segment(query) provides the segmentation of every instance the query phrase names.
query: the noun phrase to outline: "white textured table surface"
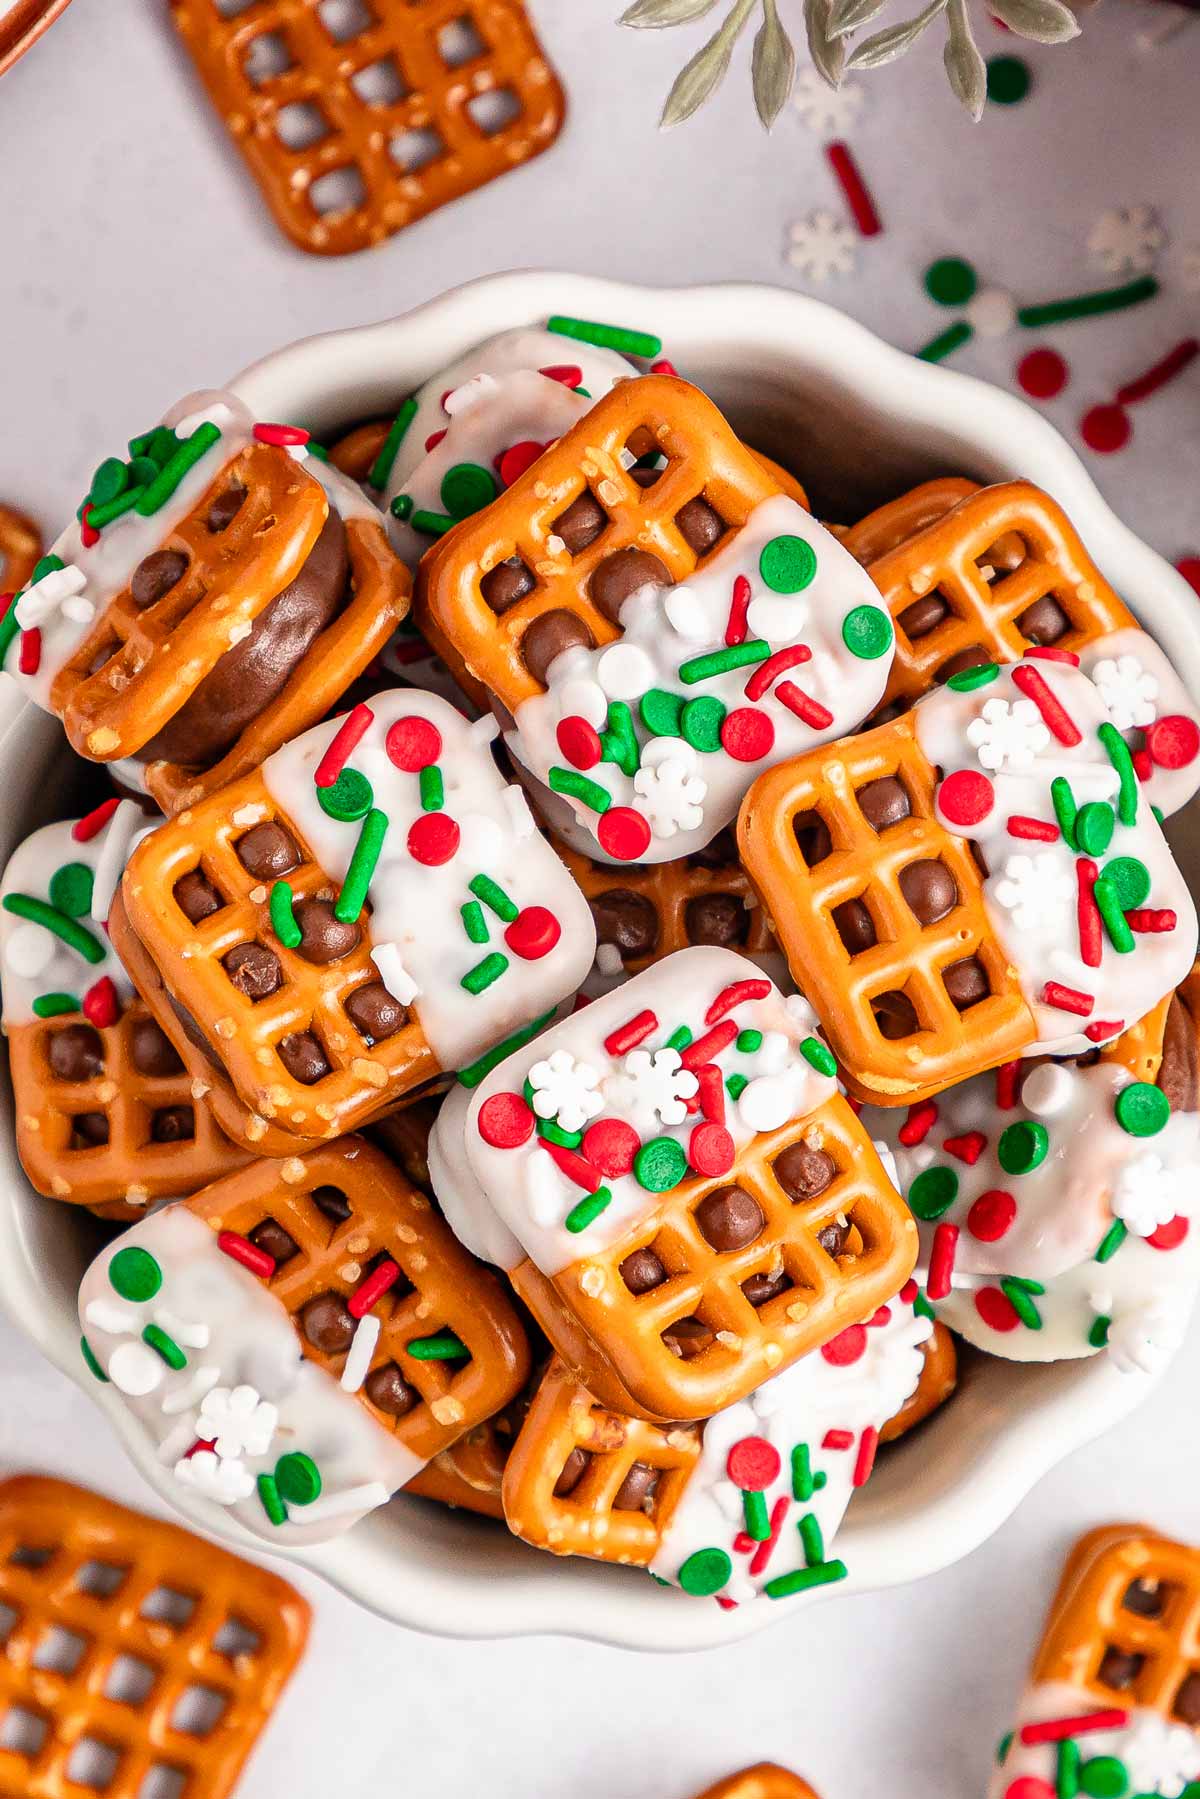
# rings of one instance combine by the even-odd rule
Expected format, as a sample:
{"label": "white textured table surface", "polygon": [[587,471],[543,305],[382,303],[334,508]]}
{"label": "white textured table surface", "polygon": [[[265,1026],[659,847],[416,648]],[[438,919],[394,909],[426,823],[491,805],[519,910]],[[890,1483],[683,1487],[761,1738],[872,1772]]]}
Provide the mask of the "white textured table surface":
{"label": "white textured table surface", "polygon": [[[653,130],[659,97],[705,30],[635,35],[613,29],[617,0],[544,0],[533,8],[572,96],[572,120],[554,153],[362,259],[304,259],[278,238],[195,88],[157,7],[140,0],[80,0],[0,89],[4,176],[0,177],[0,494],[53,523],[72,506],[98,458],[178,396],[303,333],[388,315],[472,275],[531,262],[670,283],[731,277],[804,283],[782,258],[789,223],[820,206],[845,214],[822,154],[822,139],[789,113],[768,145],[751,119],[741,63],[708,113],[665,140]],[[1200,1341],[1198,1334],[1138,1419],[1058,1470],[983,1551],[921,1587],[836,1603],[730,1650],[664,1660],[545,1641],[474,1645],[418,1639],[363,1613],[303,1578],[316,1609],[311,1651],[239,1790],[248,1798],[393,1791],[506,1799],[682,1799],[729,1768],[768,1755],[807,1771],[826,1799],[964,1799],[981,1792],[1063,1551],[1074,1533],[1103,1518],[1138,1516],[1200,1539],[1200,1438],[1194,1420]],[[1114,283],[1086,252],[1090,226],[1109,207],[1153,203],[1171,240],[1158,259],[1163,294],[1137,312],[967,346],[957,364],[1008,384],[1022,352],[1049,342],[1069,360],[1072,380],[1051,414],[1077,443],[1079,416],[1200,326],[1200,295],[1186,292],[1187,246],[1200,243],[1200,188],[1195,181],[1200,24],[1155,53],[1135,48],[1154,6],[1108,2],[1077,49],[1028,53],[1038,77],[1033,97],[972,131],[944,92],[936,50],[865,83],[865,104],[848,136],[884,217],[884,234],[857,246],[857,270],[818,289],[899,344],[917,346],[951,321],[923,295],[920,273],[936,254],[960,253],[1024,304]],[[52,1469],[141,1506],[151,1500],[85,1398],[0,1321],[0,1469]],[[1137,412],[1132,445],[1090,465],[1118,511],[1171,559],[1200,548],[1200,382],[1196,368]],[[1018,48],[984,24],[985,55]]]}

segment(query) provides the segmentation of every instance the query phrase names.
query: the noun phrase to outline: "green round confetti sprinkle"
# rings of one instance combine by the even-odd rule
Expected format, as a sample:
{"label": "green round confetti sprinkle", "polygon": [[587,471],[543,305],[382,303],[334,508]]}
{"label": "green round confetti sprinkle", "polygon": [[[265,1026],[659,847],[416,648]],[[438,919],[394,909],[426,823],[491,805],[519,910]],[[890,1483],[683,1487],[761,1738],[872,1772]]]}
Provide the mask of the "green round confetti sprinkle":
{"label": "green round confetti sprinkle", "polygon": [[958,692],[967,692],[976,690],[991,683],[998,677],[1000,667],[996,664],[985,664],[959,672],[951,677],[945,684],[952,690]]}
{"label": "green round confetti sprinkle", "polygon": [[1077,847],[1080,852],[1093,857],[1102,855],[1109,848],[1115,827],[1115,817],[1112,807],[1105,802],[1088,802],[1078,810],[1074,827]]}
{"label": "green round confetti sprinkle", "polygon": [[720,1591],[727,1583],[732,1573],[732,1563],[728,1553],[718,1548],[710,1548],[697,1551],[687,1558],[679,1570],[678,1578],[681,1588],[686,1592],[695,1596],[710,1596]]}
{"label": "green round confetti sprinkle", "polygon": [[1079,1771],[1079,1791],[1089,1799],[1122,1799],[1128,1790],[1129,1778],[1126,1768],[1118,1758],[1111,1756],[1099,1756],[1090,1759],[1083,1763]]}
{"label": "green round confetti sprinkle", "polygon": [[393,516],[402,523],[410,520],[414,511],[414,502],[411,496],[404,492],[395,496],[390,503],[390,510]]}
{"label": "green round confetti sprinkle", "polygon": [[331,786],[316,788],[318,801],[322,810],[334,820],[353,821],[363,817],[371,808],[374,802],[373,788],[367,777],[357,770],[345,767]]}
{"label": "green round confetti sprinkle", "polygon": [[497,495],[497,484],[491,473],[479,464],[463,463],[450,468],[442,479],[440,490],[441,502],[446,512],[456,519],[469,517],[491,503]]}
{"label": "green round confetti sprinkle", "polygon": [[90,911],[93,889],[93,872],[85,863],[67,863],[55,871],[50,880],[49,895],[51,904],[71,918],[85,917]]}
{"label": "green round confetti sprinkle", "polygon": [[635,1177],[643,1189],[652,1192],[665,1192],[677,1186],[687,1173],[687,1156],[682,1144],[672,1137],[659,1137],[641,1146],[635,1155],[633,1169]]}
{"label": "green round confetti sprinkle", "polygon": [[699,752],[715,752],[721,749],[720,730],[726,716],[727,709],[721,701],[710,695],[689,700],[683,708],[680,719],[683,739]]}
{"label": "green round confetti sprinkle", "polygon": [[139,488],[146,485],[155,478],[158,472],[158,465],[148,454],[132,458],[127,467],[130,488]]}
{"label": "green round confetti sprinkle", "polygon": [[274,1477],[278,1493],[288,1504],[305,1505],[310,1504],[318,1498],[322,1489],[322,1479],[316,1463],[306,1453],[298,1451],[284,1454],[275,1465]]}
{"label": "green round confetti sprinkle", "polygon": [[843,621],[842,630],[843,640],[851,653],[859,659],[874,660],[884,655],[893,643],[893,627],[887,614],[879,608],[871,605],[860,605],[852,610]]}
{"label": "green round confetti sprinkle", "polygon": [[1144,1082],[1134,1082],[1123,1089],[1117,1096],[1114,1109],[1117,1122],[1124,1131],[1135,1137],[1147,1137],[1155,1135],[1164,1128],[1171,1114],[1171,1106],[1166,1094],[1160,1088]]}
{"label": "green round confetti sprinkle", "polygon": [[769,540],[762,549],[759,561],[759,572],[766,585],[775,592],[789,594],[801,591],[811,583],[816,573],[817,559],[815,551],[806,539],[792,535],[782,535]]}
{"label": "green round confetti sprinkle", "polygon": [[1121,910],[1126,911],[1142,906],[1148,898],[1151,890],[1151,877],[1145,865],[1136,857],[1117,857],[1106,864],[1102,871],[1102,878],[1109,882],[1115,891]]}
{"label": "green round confetti sprinkle", "polygon": [[935,1221],[950,1208],[957,1196],[959,1184],[957,1175],[951,1168],[938,1165],[924,1170],[915,1177],[908,1192],[908,1203],[915,1216],[923,1221]]}
{"label": "green round confetti sprinkle", "polygon": [[640,697],[638,705],[642,721],[648,731],[655,736],[678,736],[682,735],[681,718],[684,703],[680,695],[659,689],[652,689]]}
{"label": "green round confetti sprinkle", "polygon": [[989,100],[996,104],[1009,105],[1018,103],[1026,97],[1032,84],[1032,76],[1028,65],[1022,59],[1012,56],[998,56],[990,59],[987,64],[987,95]]}
{"label": "green round confetti sprinkle", "polygon": [[118,497],[127,487],[129,478],[126,464],[120,458],[110,457],[103,460],[94,473],[89,492],[89,500],[96,505],[105,504]]}
{"label": "green round confetti sprinkle", "polygon": [[99,1382],[107,1384],[109,1379],[96,1357],[86,1337],[82,1336],[80,1340],[80,1348],[83,1360],[90,1372]]}
{"label": "green round confetti sprinkle", "polygon": [[1021,1175],[1033,1171],[1045,1158],[1049,1145],[1049,1135],[1045,1126],[1038,1121],[1022,1121],[1009,1125],[1001,1134],[996,1151],[1002,1168],[1009,1175]]}
{"label": "green round confetti sprinkle", "polygon": [[142,1302],[153,1298],[162,1286],[162,1270],[156,1259],[144,1248],[129,1246],[118,1251],[111,1260],[108,1271],[110,1283],[121,1298],[133,1302]]}
{"label": "green round confetti sprinkle", "polygon": [[937,259],[925,271],[924,284],[929,296],[937,303],[944,306],[965,305],[973,296],[977,287],[977,276],[974,267],[965,259],[951,256]]}

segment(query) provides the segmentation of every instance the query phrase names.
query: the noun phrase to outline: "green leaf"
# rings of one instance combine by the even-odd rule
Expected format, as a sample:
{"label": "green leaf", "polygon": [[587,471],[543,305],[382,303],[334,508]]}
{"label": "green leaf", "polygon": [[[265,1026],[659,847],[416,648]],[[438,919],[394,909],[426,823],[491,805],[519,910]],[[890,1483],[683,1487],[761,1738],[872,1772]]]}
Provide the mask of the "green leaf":
{"label": "green leaf", "polygon": [[620,17],[619,24],[640,28],[665,28],[694,21],[712,10],[717,0],[635,0]]}
{"label": "green leaf", "polygon": [[795,76],[796,59],[791,39],[780,23],[775,0],[764,0],[764,21],[754,41],[752,69],[753,90],[757,111],[764,126],[769,130],[777,118],[791,92]]}
{"label": "green leaf", "polygon": [[956,97],[977,123],[982,116],[987,98],[986,64],[974,40],[966,0],[950,0],[948,11],[948,36],[943,59],[950,85]]}
{"label": "green leaf", "polygon": [[930,4],[911,20],[887,28],[856,46],[847,60],[847,68],[873,69],[884,66],[902,56],[928,27],[946,8],[949,0],[931,0]]}
{"label": "green leaf", "polygon": [[1081,29],[1075,14],[1060,0],[999,0],[990,9],[1014,32],[1029,40],[1044,44],[1055,44],[1069,41],[1079,35]]}
{"label": "green leaf", "polygon": [[868,24],[884,10],[889,0],[834,0],[829,17],[829,34],[832,38],[840,39]]}
{"label": "green leaf", "polygon": [[844,70],[846,55],[846,44],[832,36],[828,27],[830,8],[829,0],[805,0],[804,14],[809,53],[818,72],[835,90],[840,84]]}
{"label": "green leaf", "polygon": [[733,48],[752,11],[757,8],[758,0],[736,0],[735,5],[717,32],[683,68],[672,87],[663,108],[659,125],[669,128],[690,118],[716,91],[728,71]]}

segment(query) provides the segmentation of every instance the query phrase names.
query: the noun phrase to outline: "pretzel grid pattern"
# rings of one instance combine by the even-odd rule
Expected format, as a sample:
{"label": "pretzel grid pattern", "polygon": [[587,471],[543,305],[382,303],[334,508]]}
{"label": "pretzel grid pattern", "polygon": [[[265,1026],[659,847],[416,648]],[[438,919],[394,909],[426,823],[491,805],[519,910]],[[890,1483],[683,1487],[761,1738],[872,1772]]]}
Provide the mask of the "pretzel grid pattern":
{"label": "pretzel grid pattern", "polygon": [[[987,919],[981,877],[966,840],[951,835],[934,816],[935,773],[918,744],[911,713],[867,733],[795,758],[758,778],[742,808],[738,834],[742,858],[773,922],[794,977],[820,1016],[851,1090],[860,1099],[884,1105],[906,1104],[1017,1055],[1036,1037],[1033,1017]],[[910,864],[927,859],[940,861],[957,882],[958,905],[932,925],[922,925],[900,891],[899,876]],[[899,777],[909,796],[910,816],[877,834],[855,798],[862,786],[886,776]],[[960,1014],[944,985],[945,969],[974,955],[986,973],[991,993]],[[897,1041],[881,1034],[871,1003],[880,994],[906,992],[918,1017],[919,1031]],[[861,899],[871,915],[878,942],[852,956],[831,913],[851,899]],[[809,866],[799,844],[796,821],[813,813],[827,825],[833,845],[830,855]]]}
{"label": "pretzel grid pattern", "polygon": [[[344,1140],[282,1163],[261,1161],[186,1203],[214,1231],[228,1229],[248,1238],[269,1217],[286,1230],[298,1248],[264,1282],[295,1322],[304,1356],[340,1379],[346,1356],[318,1349],[301,1331],[297,1316],[308,1301],[330,1291],[347,1300],[374,1264],[385,1255],[400,1265],[402,1278],[370,1309],[382,1322],[370,1369],[396,1364],[406,1383],[420,1394],[420,1403],[398,1419],[376,1408],[363,1390],[356,1395],[360,1404],[414,1454],[427,1461],[473,1425],[493,1415],[516,1395],[528,1374],[528,1350],[524,1332],[499,1283],[463,1249],[429,1203],[378,1150],[357,1140]],[[452,1331],[470,1354],[466,1361],[424,1360],[408,1354],[410,1341]],[[350,1204],[350,1216],[339,1222],[324,1214],[311,1196],[324,1185],[336,1188]]]}
{"label": "pretzel grid pattern", "polygon": [[[505,1469],[502,1492],[506,1519],[512,1531],[523,1540],[559,1555],[582,1555],[613,1562],[647,1567],[656,1555],[700,1454],[700,1430],[694,1426],[663,1427],[604,1408],[578,1381],[562,1362],[555,1360],[543,1378]],[[614,1502],[627,1475],[638,1463],[660,1472],[650,1511],[615,1509]],[[554,1490],[576,1449],[590,1458],[578,1483],[563,1497]]]}
{"label": "pretzel grid pattern", "polygon": [[[0,1789],[30,1799],[54,1799],[86,1789],[67,1773],[73,1756],[84,1741],[101,1745],[120,1757],[110,1779],[100,1790],[110,1799],[137,1799],[154,1770],[184,1776],[187,1799],[225,1799],[304,1648],[309,1607],[285,1581],[181,1530],[56,1480],[23,1475],[0,1486],[0,1606],[16,1613],[0,1657],[0,1712],[29,1714],[46,1728],[41,1745],[30,1756],[0,1746]],[[171,1722],[185,1694],[200,1688],[224,1701],[221,1714],[204,1735],[182,1730]],[[83,1645],[72,1673],[34,1665],[40,1648],[55,1631],[67,1631]],[[105,1694],[126,1657],[147,1670],[152,1682],[142,1697],[117,1700]],[[190,1617],[178,1623],[143,1610],[163,1591],[191,1604]],[[93,1568],[107,1568],[118,1583],[108,1594],[96,1589]],[[225,1651],[222,1632],[242,1646]]]}
{"label": "pretzel grid pattern", "polygon": [[[366,248],[549,148],[566,116],[562,91],[519,0],[369,0],[369,22],[339,41],[323,16],[322,0],[261,0],[233,18],[224,17],[214,0],[171,0],[174,17],[217,111],[223,117],[282,230],[303,250],[334,256]],[[315,184],[337,171],[354,171],[362,197],[344,208],[323,213],[312,197]],[[305,147],[288,147],[284,112],[294,106],[314,107],[325,130]],[[282,39],[289,62],[256,82],[249,71],[255,42],[268,36]],[[449,62],[439,46],[443,32],[464,19],[482,46],[462,62]],[[492,93],[509,96],[517,112],[491,133],[472,115],[472,103]],[[388,84],[402,91],[371,101],[359,88],[365,72],[381,64],[389,68]],[[393,151],[410,133],[435,152],[420,167],[406,167]]]}
{"label": "pretzel grid pattern", "polygon": [[[291,835],[304,861],[287,876],[296,903],[335,891],[329,877],[312,859],[298,826],[276,807],[258,770],[155,831],[134,853],[122,889],[130,924],[156,962],[171,969],[173,991],[212,1041],[241,1100],[255,1113],[302,1137],[327,1139],[367,1121],[439,1069],[414,1012],[393,1035],[369,1047],[345,1014],[345,1002],[357,986],[380,979],[371,959],[370,934],[363,916],[360,946],[336,962],[317,966],[282,944],[271,927],[268,884],[256,882],[237,858],[235,844],[253,822],[277,821]],[[222,958],[238,945],[255,941],[268,945],[279,958],[284,983],[269,997],[255,1003],[240,992],[222,966]],[[281,1039],[311,1029],[319,1039],[332,1071],[310,1086],[291,1076],[276,1052]],[[198,867],[228,903],[196,926],[189,922],[172,895],[177,881]]]}
{"label": "pretzel grid pattern", "polygon": [[775,1764],[762,1763],[731,1776],[699,1795],[697,1799],[817,1799],[817,1795],[808,1783],[793,1773]]}
{"label": "pretzel grid pattern", "polygon": [[[760,503],[780,490],[770,475],[706,397],[675,377],[652,374],[621,382],[489,506],[448,533],[427,555],[418,574],[418,623],[455,672],[465,663],[468,676],[484,682],[511,711],[544,689],[524,664],[519,641],[536,618],[563,608],[585,623],[598,646],[617,640],[622,632],[593,605],[587,587],[597,565],[618,550],[634,547],[658,556],[678,584],[711,558]],[[560,514],[587,491],[610,521],[596,538],[572,557],[552,528]],[[519,556],[537,582],[530,593],[497,616],[480,590],[483,576],[509,557]],[[686,502],[704,496],[729,528],[703,559],[698,559],[674,521]],[[667,456],[667,465],[649,487],[640,487],[622,455],[640,456],[652,448]]]}
{"label": "pretzel grid pattern", "polygon": [[[28,583],[44,548],[41,533],[34,521],[21,511],[0,501],[0,593],[16,593]],[[0,57],[3,57],[3,42],[0,38]]]}
{"label": "pretzel grid pattern", "polygon": [[[143,1216],[149,1201],[188,1194],[238,1168],[247,1158],[223,1134],[204,1105],[194,1101],[187,1070],[165,1075],[145,1075],[134,1065],[132,1049],[135,1032],[151,1015],[135,998],[115,1024],[98,1030],[104,1059],[101,1073],[92,1079],[69,1083],[52,1074],[49,1047],[56,1033],[81,1022],[77,1013],[9,1030],[9,1046],[20,1158],[37,1191],[68,1202],[100,1210],[105,1217],[128,1220]],[[193,1138],[157,1143],[151,1136],[154,1114],[175,1106],[193,1111]],[[102,1113],[109,1123],[107,1144],[72,1147],[74,1118],[91,1113]]]}
{"label": "pretzel grid pattern", "polygon": [[942,517],[953,507],[978,491],[977,484],[964,477],[946,476],[923,483],[876,508],[839,533],[843,546],[865,567],[901,545]]}
{"label": "pretzel grid pattern", "polygon": [[[1069,1559],[1034,1668],[1035,1681],[1067,1681],[1085,1688],[1102,1706],[1145,1706],[1171,1719],[1183,1684],[1200,1680],[1200,1550],[1162,1538],[1138,1526],[1112,1526],[1086,1535]],[[1123,1603],[1132,1582],[1161,1583],[1166,1598],[1160,1618],[1141,1617]],[[1143,1659],[1129,1684],[1113,1687],[1101,1679],[1099,1669],[1109,1648]]]}
{"label": "pretzel grid pattern", "polygon": [[[943,665],[966,648],[982,648],[988,660],[1006,664],[1020,659],[1032,641],[1019,628],[1018,619],[1036,601],[1052,596],[1066,615],[1070,626],[1054,647],[1074,653],[1098,637],[1135,624],[1135,620],[1095,567],[1063,511],[1045,494],[1026,482],[1013,482],[973,491],[919,532],[875,559],[868,568],[884,599],[896,629],[896,653],[882,705],[899,699],[911,702],[930,689]],[[900,617],[912,603],[935,592],[949,606],[948,615],[925,634],[912,639],[903,628]],[[1008,534],[1016,534],[1025,553],[1012,570],[1000,570],[987,557]]]}
{"label": "pretzel grid pattern", "polygon": [[[889,1183],[863,1127],[839,1094],[808,1115],[753,1139],[721,1178],[684,1180],[652,1215],[600,1253],[566,1267],[551,1284],[643,1409],[658,1418],[692,1419],[710,1416],[842,1329],[867,1317],[899,1288],[915,1266],[917,1232],[906,1207]],[[740,1250],[715,1251],[694,1220],[695,1209],[709,1193],[729,1184],[741,1185],[758,1202],[766,1221],[758,1239]],[[791,1200],[771,1169],[776,1157],[799,1141],[822,1147],[838,1170],[823,1192],[809,1199]],[[639,1296],[630,1291],[620,1274],[620,1263],[643,1246],[651,1248],[667,1270],[668,1279]],[[674,1323],[694,1315],[714,1333],[711,1341],[689,1361],[678,1357],[662,1338]],[[741,1289],[752,1275],[777,1272],[781,1266],[791,1285],[756,1309]],[[851,1236],[835,1258],[818,1241],[819,1232],[842,1219],[851,1226]],[[554,1341],[554,1317],[538,1319]],[[524,1298],[523,1276],[524,1264],[512,1276]]]}

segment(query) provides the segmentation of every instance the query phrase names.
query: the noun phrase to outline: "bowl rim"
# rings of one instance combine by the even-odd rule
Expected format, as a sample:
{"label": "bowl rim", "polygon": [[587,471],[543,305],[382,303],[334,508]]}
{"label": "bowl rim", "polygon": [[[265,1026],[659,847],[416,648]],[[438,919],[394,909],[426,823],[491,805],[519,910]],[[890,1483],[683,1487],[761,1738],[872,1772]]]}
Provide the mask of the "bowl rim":
{"label": "bowl rim", "polygon": [[[366,415],[380,407],[381,368],[392,395],[499,331],[540,322],[553,312],[594,319],[617,318],[663,335],[668,346],[733,338],[803,368],[882,413],[936,455],[1015,474],[1013,443],[1020,442],[1020,471],[1059,499],[1105,573],[1153,628],[1191,691],[1200,692],[1200,599],[1179,574],[1116,517],[1067,440],[1023,400],[978,379],[913,358],[822,301],[766,283],[728,283],[662,289],[541,269],[483,276],[393,318],[303,338],[250,364],[228,385],[263,416],[304,416],[316,428]],[[738,1640],[837,1594],[881,1589],[938,1571],[986,1541],[1052,1467],[1136,1409],[1160,1375],[1119,1374],[1106,1358],[1059,1365],[1016,1429],[987,1433],[957,1484],[933,1508],[867,1518],[850,1513],[838,1539],[850,1569],[848,1580],[776,1606],[750,1605],[726,1613],[589,1562],[557,1563],[532,1551],[517,1573],[469,1585],[444,1558],[407,1556],[386,1545],[388,1507],[337,1540],[284,1554],[382,1617],[433,1634],[474,1639],[556,1634],[651,1651],[691,1651]],[[78,1323],[42,1305],[15,1188],[0,1187],[0,1300],[23,1331],[107,1413],[132,1461],[161,1498],[195,1527],[244,1551],[274,1553],[218,1507],[180,1492],[136,1422],[113,1393],[87,1380],[77,1352]],[[47,724],[7,680],[0,682],[0,749]]]}

